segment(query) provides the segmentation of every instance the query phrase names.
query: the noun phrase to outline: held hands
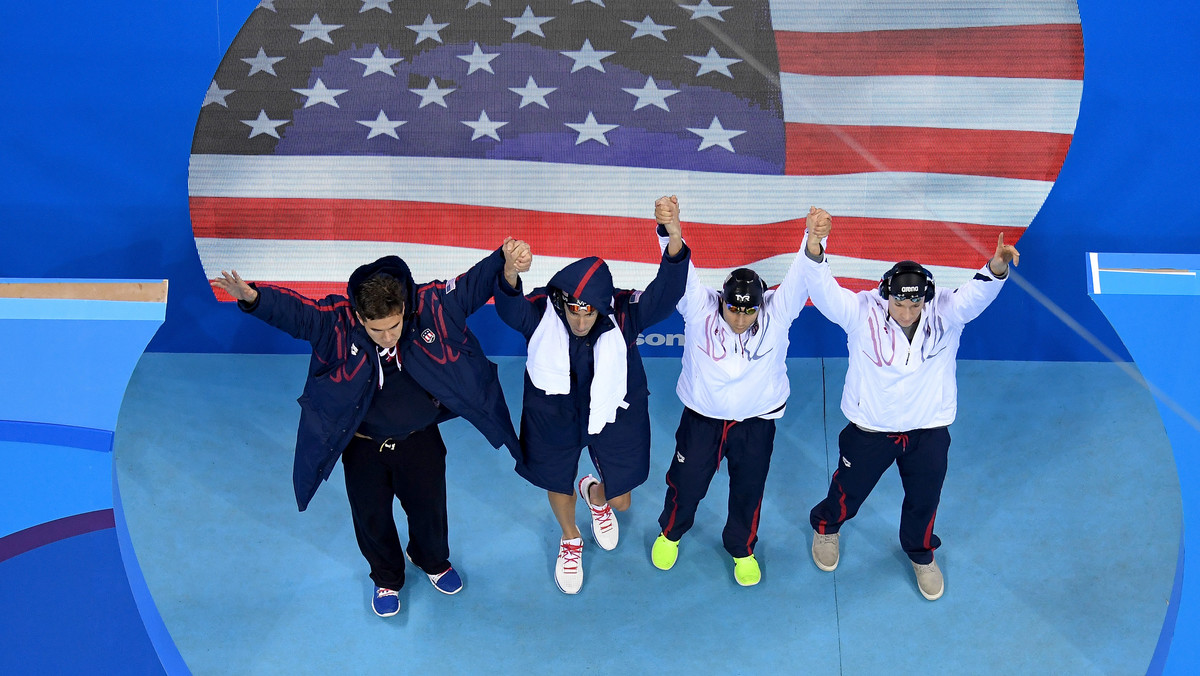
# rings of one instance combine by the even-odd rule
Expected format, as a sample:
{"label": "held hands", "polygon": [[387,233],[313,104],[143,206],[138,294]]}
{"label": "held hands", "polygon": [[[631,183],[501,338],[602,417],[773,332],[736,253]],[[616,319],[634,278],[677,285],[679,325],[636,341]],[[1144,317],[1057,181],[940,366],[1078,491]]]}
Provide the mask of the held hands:
{"label": "held hands", "polygon": [[501,247],[505,258],[504,275],[510,286],[516,289],[519,274],[530,271],[532,260],[532,255],[530,245],[523,241],[507,237]]}
{"label": "held hands", "polygon": [[682,230],[679,215],[680,211],[677,197],[672,195],[660,197],[655,203],[655,217],[657,222],[663,225],[670,239],[667,249],[667,254],[671,256],[677,255],[682,247]]}
{"label": "held hands", "polygon": [[832,217],[826,210],[810,205],[810,210],[806,216],[806,227],[809,233],[806,244],[808,252],[814,256],[818,256],[822,253],[821,240],[829,236],[832,229]]}
{"label": "held hands", "polygon": [[222,277],[211,281],[211,285],[216,288],[222,289],[236,300],[248,303],[252,303],[258,298],[258,292],[254,288],[249,286],[239,275],[235,269],[231,272],[221,271]]}
{"label": "held hands", "polygon": [[997,245],[995,254],[989,262],[989,269],[996,277],[1004,277],[1008,272],[1008,266],[1010,262],[1015,266],[1019,264],[1019,252],[1011,245],[1005,245],[1002,231],[998,237]]}

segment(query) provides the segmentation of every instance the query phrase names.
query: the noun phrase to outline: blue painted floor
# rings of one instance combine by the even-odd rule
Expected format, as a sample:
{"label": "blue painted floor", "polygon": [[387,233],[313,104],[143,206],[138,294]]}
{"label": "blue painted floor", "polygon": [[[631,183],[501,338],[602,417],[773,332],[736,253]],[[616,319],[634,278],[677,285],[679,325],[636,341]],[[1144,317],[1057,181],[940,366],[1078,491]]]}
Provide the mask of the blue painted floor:
{"label": "blue painted floor", "polygon": [[[825,493],[844,419],[838,407],[846,360],[791,360],[792,397],[779,427],[756,553],[765,575],[757,588],[739,588],[720,543],[727,493],[725,470],[720,471],[671,572],[653,569],[649,557],[681,406],[674,394],[679,360],[648,359],[654,442],[650,481],[635,491],[633,509],[620,515],[622,540],[615,552],[600,551],[585,532],[585,587],[577,597],[560,594],[551,578],[559,533],[544,495],[512,472],[511,459],[460,420],[447,423],[451,556],[467,587],[454,597],[439,594],[411,567],[400,614],[384,621],[369,611],[370,580],[354,539],[340,466],[305,513],[297,513],[290,482],[293,443],[307,356],[146,354],[130,382],[115,438],[117,474],[132,542],[159,610],[185,661],[195,674],[462,673],[558,673],[1049,674],[1144,674],[1158,637],[1171,589],[1181,528],[1180,494],[1170,446],[1150,395],[1113,364],[961,362],[959,416],[952,428],[951,464],[938,520],[946,594],[932,604],[921,597],[897,538],[901,492],[897,473],[890,469],[856,519],[842,529],[842,557],[836,573],[821,573],[810,560],[807,512]],[[514,410],[519,410],[523,358],[499,358],[500,374]]]}

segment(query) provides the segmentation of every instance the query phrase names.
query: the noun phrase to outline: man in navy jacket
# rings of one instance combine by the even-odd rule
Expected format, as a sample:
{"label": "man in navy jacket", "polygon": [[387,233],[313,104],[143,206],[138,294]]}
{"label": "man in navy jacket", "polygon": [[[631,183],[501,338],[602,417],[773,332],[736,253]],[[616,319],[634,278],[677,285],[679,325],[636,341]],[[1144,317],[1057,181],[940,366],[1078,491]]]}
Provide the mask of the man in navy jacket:
{"label": "man in navy jacket", "polygon": [[[664,234],[670,237],[654,280],[642,291],[616,290],[606,262],[594,256],[571,263],[553,276],[548,285],[524,296],[516,269],[507,269],[496,280],[495,302],[499,316],[528,340],[528,351],[521,430],[522,457],[515,469],[525,480],[545,490],[562,531],[554,581],[564,593],[577,594],[582,585],[582,538],[575,522],[576,489],[591,511],[593,536],[600,547],[609,551],[617,545],[618,531],[613,509],[623,511],[630,506],[630,492],[646,480],[649,470],[650,434],[647,379],[636,345],[640,331],[670,316],[684,289],[690,256],[676,221]],[[580,451],[587,446],[600,478],[588,475],[575,484]]]}
{"label": "man in navy jacket", "polygon": [[[302,512],[341,456],[356,537],[376,587],[372,605],[377,615],[388,617],[399,612],[398,590],[403,586],[406,555],[426,573],[437,590],[451,595],[462,588],[461,578],[449,562],[445,474],[445,448],[437,424],[460,415],[472,423],[495,448],[505,445],[516,458],[520,449],[494,366],[486,357],[465,319],[491,297],[496,277],[508,267],[516,275],[519,255],[525,253],[522,265],[528,269],[528,246],[509,238],[502,247],[453,280],[416,285],[404,260],[390,255],[358,268],[349,279],[346,296],[330,295],[317,302],[282,287],[247,284],[233,271],[212,282],[235,298],[242,310],[310,344],[313,350],[303,395],[292,477],[298,506]],[[408,518],[409,543],[406,550],[400,543],[391,510],[397,497]]]}

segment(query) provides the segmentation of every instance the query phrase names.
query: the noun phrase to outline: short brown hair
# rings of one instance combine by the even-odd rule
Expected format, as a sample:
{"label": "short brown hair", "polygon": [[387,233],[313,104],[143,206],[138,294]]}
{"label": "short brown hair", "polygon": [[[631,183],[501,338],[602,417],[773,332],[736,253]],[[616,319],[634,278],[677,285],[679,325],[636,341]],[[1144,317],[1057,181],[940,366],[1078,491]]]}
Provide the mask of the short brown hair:
{"label": "short brown hair", "polygon": [[365,319],[369,321],[403,314],[405,310],[407,292],[407,288],[405,283],[393,276],[385,273],[377,273],[366,280],[357,288],[355,295],[355,303],[357,312]]}

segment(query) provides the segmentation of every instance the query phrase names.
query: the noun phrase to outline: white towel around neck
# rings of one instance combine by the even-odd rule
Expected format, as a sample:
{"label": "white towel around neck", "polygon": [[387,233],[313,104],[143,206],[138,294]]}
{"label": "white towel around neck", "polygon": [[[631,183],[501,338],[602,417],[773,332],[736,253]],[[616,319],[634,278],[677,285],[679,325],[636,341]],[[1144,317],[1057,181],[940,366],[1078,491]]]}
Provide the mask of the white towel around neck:
{"label": "white towel around neck", "polygon": [[[618,409],[629,407],[625,399],[627,387],[627,349],[620,328],[615,326],[602,334],[593,347],[593,376],[590,391],[589,434],[598,434],[605,425],[614,421]],[[528,344],[527,371],[533,384],[548,394],[568,394],[570,390],[569,330],[551,304],[547,303],[546,309]],[[603,314],[597,321],[612,321],[611,316]]]}

